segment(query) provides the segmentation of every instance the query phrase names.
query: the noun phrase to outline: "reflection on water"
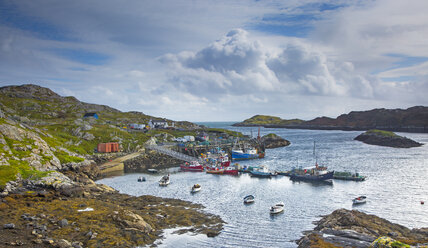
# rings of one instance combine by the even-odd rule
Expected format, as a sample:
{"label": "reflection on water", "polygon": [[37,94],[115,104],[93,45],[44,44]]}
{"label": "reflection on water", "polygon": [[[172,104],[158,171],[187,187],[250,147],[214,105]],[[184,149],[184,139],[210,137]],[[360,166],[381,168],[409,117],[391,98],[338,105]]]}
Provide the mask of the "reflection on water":
{"label": "reflection on water", "polygon": [[[214,238],[186,236],[179,241],[187,247],[296,247],[294,240],[300,239],[302,231],[312,229],[314,221],[338,208],[356,209],[371,214],[375,214],[396,223],[411,227],[428,227],[428,205],[420,205],[421,200],[428,201],[428,190],[426,178],[428,174],[428,146],[408,149],[400,149],[367,145],[352,139],[361,132],[322,131],[274,129],[262,129],[262,134],[273,132],[291,141],[291,146],[268,150],[266,159],[240,162],[247,166],[263,164],[274,170],[283,171],[298,166],[304,167],[314,165],[315,162],[312,155],[313,141],[317,140],[317,151],[318,163],[338,171],[356,171],[369,177],[364,182],[342,181],[335,181],[331,184],[291,181],[288,177],[278,176],[271,179],[251,178],[247,173],[236,177],[224,175],[212,175],[204,173],[179,172],[175,169],[171,170],[171,184],[167,187],[158,187],[158,181],[162,175],[144,175],[148,181],[138,183],[137,178],[144,174],[132,174],[100,180],[100,182],[113,187],[124,193],[135,195],[143,195],[148,194],[163,197],[177,198],[203,204],[208,212],[218,214],[227,222],[222,233]],[[273,216],[269,213],[270,207],[281,200],[285,203],[284,213]],[[428,143],[428,134],[404,134],[408,137],[423,143]],[[352,199],[360,195],[367,195],[367,204],[352,206]],[[255,203],[247,205],[243,204],[243,198],[250,194],[255,195]],[[202,185],[201,191],[195,194],[190,193],[191,186],[197,183]],[[250,133],[250,128],[230,128],[235,130]],[[163,244],[171,244],[168,237]]]}

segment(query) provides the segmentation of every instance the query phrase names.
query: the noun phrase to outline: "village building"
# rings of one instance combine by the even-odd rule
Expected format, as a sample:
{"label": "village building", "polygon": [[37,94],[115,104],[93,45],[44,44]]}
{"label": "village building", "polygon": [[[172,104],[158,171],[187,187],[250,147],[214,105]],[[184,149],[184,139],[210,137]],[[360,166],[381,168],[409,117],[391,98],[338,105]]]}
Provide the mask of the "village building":
{"label": "village building", "polygon": [[85,113],[83,117],[84,118],[93,118],[98,119],[98,117],[97,113]]}
{"label": "village building", "polygon": [[167,121],[164,119],[151,119],[148,124],[151,129],[156,128],[169,128],[174,127],[174,122],[172,122],[171,126],[169,126]]}

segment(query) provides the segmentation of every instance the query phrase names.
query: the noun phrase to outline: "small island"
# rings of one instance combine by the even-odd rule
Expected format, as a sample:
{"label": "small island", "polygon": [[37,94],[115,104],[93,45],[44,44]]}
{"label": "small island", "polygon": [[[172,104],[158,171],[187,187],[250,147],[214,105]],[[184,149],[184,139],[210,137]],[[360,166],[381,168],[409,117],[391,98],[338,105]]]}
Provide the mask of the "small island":
{"label": "small island", "polygon": [[392,147],[397,148],[405,148],[418,147],[424,144],[412,140],[406,137],[400,136],[392,132],[374,129],[365,132],[353,139],[361,141],[367,144],[375,145]]}
{"label": "small island", "polygon": [[290,142],[287,140],[275,134],[271,133],[270,134],[264,135],[261,139],[266,149],[270,149],[275,148],[282,147],[290,145]]}

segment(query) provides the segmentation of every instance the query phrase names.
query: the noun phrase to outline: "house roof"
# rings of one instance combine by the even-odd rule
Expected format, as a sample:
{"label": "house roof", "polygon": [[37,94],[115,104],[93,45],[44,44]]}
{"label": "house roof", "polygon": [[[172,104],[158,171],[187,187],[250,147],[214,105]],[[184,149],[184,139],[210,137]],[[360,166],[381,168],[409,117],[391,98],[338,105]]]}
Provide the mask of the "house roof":
{"label": "house roof", "polygon": [[96,113],[85,113],[84,117],[91,117],[97,115]]}

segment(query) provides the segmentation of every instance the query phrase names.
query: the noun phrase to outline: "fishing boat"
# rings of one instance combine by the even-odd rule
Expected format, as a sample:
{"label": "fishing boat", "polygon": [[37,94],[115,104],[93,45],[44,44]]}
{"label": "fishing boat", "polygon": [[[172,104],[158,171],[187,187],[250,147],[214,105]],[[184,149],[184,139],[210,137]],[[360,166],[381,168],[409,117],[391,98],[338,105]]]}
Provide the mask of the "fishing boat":
{"label": "fishing boat", "polygon": [[258,149],[257,149],[253,147],[246,147],[245,144],[242,148],[239,144],[239,139],[237,139],[233,148],[231,152],[232,158],[232,160],[244,160],[261,158],[265,157],[263,152],[259,152]]}
{"label": "fishing boat", "polygon": [[146,181],[146,178],[141,176],[137,179],[138,182],[142,182]]}
{"label": "fishing boat", "polygon": [[294,170],[290,175],[290,179],[292,180],[313,181],[324,181],[333,179],[333,177],[334,171],[319,170],[315,167],[316,168],[308,168],[300,171],[298,170]]}
{"label": "fishing boat", "polygon": [[248,195],[244,197],[244,202],[245,204],[254,203],[255,199],[256,198],[252,195]]}
{"label": "fishing boat", "polygon": [[228,166],[230,167],[226,167],[223,172],[223,174],[232,175],[238,175],[239,171],[238,170],[235,166]]}
{"label": "fishing boat", "polygon": [[358,205],[356,204],[361,204],[366,203],[366,198],[368,197],[364,196],[360,196],[358,197],[357,197],[352,200],[353,204]]}
{"label": "fishing boat", "polygon": [[187,162],[181,165],[180,166],[180,170],[185,171],[199,172],[203,172],[204,171],[204,167],[197,161],[192,161],[189,163]]}
{"label": "fishing boat", "polygon": [[272,177],[272,173],[264,166],[259,166],[261,167],[255,168],[250,172],[250,173],[252,177],[266,178],[270,178]]}
{"label": "fishing boat", "polygon": [[280,213],[284,211],[284,206],[286,205],[282,202],[280,202],[276,204],[270,208],[270,213],[272,214],[276,214]]}
{"label": "fishing boat", "polygon": [[159,185],[162,186],[166,186],[170,184],[170,181],[169,174],[164,176],[159,180]]}
{"label": "fishing boat", "polygon": [[200,191],[201,189],[201,185],[200,184],[196,184],[194,185],[193,185],[191,189],[191,193],[195,193]]}
{"label": "fishing boat", "polygon": [[158,170],[154,169],[147,169],[148,172],[154,174],[158,173]]}
{"label": "fishing boat", "polygon": [[345,172],[341,172],[335,171],[333,177],[334,179],[341,180],[346,180],[359,181],[363,181],[367,178],[364,176],[363,176],[356,172],[357,173]]}
{"label": "fishing boat", "polygon": [[290,172],[290,176],[289,174],[291,180],[313,181],[324,181],[333,179],[334,171],[328,171],[326,166],[319,166],[317,162],[317,158],[315,150],[315,142],[314,140],[314,145],[313,152],[315,159],[315,165],[316,166],[303,169],[294,169]]}

